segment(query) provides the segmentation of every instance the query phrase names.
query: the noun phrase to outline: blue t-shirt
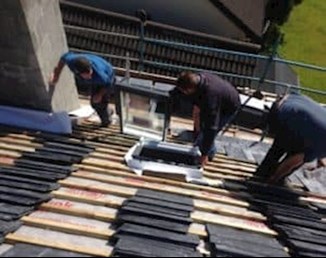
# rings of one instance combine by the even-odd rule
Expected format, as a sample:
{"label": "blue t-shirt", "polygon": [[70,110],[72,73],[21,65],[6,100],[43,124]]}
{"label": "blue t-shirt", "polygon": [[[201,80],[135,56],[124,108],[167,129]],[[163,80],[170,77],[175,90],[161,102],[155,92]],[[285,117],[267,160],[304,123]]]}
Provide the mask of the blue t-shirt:
{"label": "blue t-shirt", "polygon": [[279,133],[284,133],[283,141],[290,147],[296,144],[296,141],[302,141],[303,149],[305,156],[305,161],[308,162],[318,158],[322,158],[326,157],[326,109],[309,98],[298,94],[290,94],[279,109],[278,116],[281,126],[280,130],[284,131]]}
{"label": "blue t-shirt", "polygon": [[[76,54],[72,52],[68,52],[61,57],[61,59],[69,68],[76,76],[78,80],[82,81],[84,83],[101,85],[109,87],[113,84],[115,74],[112,65],[102,58],[94,55],[88,54]],[[92,79],[88,80],[85,80],[76,74],[76,70],[74,65],[74,61],[78,58],[80,58],[81,57],[85,58],[90,61],[93,72]]]}

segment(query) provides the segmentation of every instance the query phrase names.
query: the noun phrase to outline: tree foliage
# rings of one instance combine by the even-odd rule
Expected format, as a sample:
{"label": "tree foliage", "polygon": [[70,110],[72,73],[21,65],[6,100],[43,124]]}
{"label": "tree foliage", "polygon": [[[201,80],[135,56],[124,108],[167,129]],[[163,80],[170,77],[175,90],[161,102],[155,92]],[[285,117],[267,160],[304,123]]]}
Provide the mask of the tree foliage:
{"label": "tree foliage", "polygon": [[268,29],[265,34],[263,39],[264,45],[264,52],[270,52],[273,45],[276,41],[281,35],[281,31],[280,28],[289,18],[292,10],[296,5],[301,4],[304,0],[269,0],[266,6],[266,20],[269,21],[269,25]]}

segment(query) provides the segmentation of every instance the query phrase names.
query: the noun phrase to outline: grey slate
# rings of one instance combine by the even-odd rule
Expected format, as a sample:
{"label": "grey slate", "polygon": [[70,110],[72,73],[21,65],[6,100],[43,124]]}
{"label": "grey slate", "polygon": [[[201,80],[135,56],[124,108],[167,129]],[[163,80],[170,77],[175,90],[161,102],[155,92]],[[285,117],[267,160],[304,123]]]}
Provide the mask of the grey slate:
{"label": "grey slate", "polygon": [[115,253],[120,254],[135,256],[142,257],[202,257],[202,255],[191,248],[188,248],[177,245],[147,239],[143,239],[132,237],[124,237],[119,239],[119,240],[115,247]]}
{"label": "grey slate", "polygon": [[11,176],[5,175],[0,174],[0,186],[11,186],[14,188],[30,190],[37,192],[40,192],[47,193],[57,189],[61,186],[60,185],[56,183],[48,183],[36,180],[27,179],[20,177]]}
{"label": "grey slate", "polygon": [[169,202],[174,203],[185,205],[193,207],[193,199],[191,198],[185,197],[180,195],[170,194],[165,193],[156,191],[144,190],[138,190],[136,194],[137,197],[143,197],[161,201],[165,201]]}
{"label": "grey slate", "polygon": [[151,217],[143,215],[131,214],[119,214],[117,220],[122,223],[130,223],[139,225],[152,227],[155,228],[169,231],[178,233],[182,233],[186,234],[187,233],[189,229],[189,225],[185,224],[182,223],[182,224],[175,222],[168,221],[164,219],[151,218]]}
{"label": "grey slate", "polygon": [[44,247],[26,244],[16,244],[15,246],[2,255],[2,257],[91,257],[82,254],[78,254],[76,253],[63,251],[49,248],[44,248]]}
{"label": "grey slate", "polygon": [[206,225],[206,226],[209,236],[210,241],[213,242],[218,239],[222,238],[232,241],[240,241],[252,243],[259,245],[265,246],[276,249],[282,249],[282,247],[278,241],[274,238],[266,236],[260,234],[247,231],[236,229],[230,227],[218,225],[208,225],[210,224]]}
{"label": "grey slate", "polygon": [[58,173],[50,172],[49,172],[45,170],[32,169],[15,167],[0,167],[0,173],[19,177],[28,178],[45,181],[48,182],[55,182],[58,180],[64,179],[67,175]]}
{"label": "grey slate", "polygon": [[0,219],[0,235],[5,236],[5,235],[14,231],[18,229],[22,224],[22,223],[18,221],[17,222],[13,222],[1,221]]}
{"label": "grey slate", "polygon": [[161,207],[153,205],[143,204],[130,201],[129,200],[124,203],[124,207],[130,207],[147,210],[147,211],[160,212],[163,214],[171,215],[181,217],[186,217],[184,218],[190,217],[190,212],[177,210],[164,207]]}
{"label": "grey slate", "polygon": [[160,219],[178,223],[183,224],[188,224],[188,225],[192,223],[192,219],[183,217],[176,216],[174,215],[164,214],[160,212],[159,212],[144,210],[140,208],[137,208],[125,206],[119,210],[119,213],[124,214],[135,214],[143,216],[148,216],[148,217]]}
{"label": "grey slate", "polygon": [[133,197],[127,200],[132,202],[144,204],[161,207],[164,207],[172,209],[181,211],[192,212],[194,208],[190,206],[179,204],[177,204],[166,201],[157,200],[149,198],[141,197]]}
{"label": "grey slate", "polygon": [[51,196],[47,194],[42,194],[29,191],[0,186],[0,201],[2,201],[25,206],[31,206],[36,205],[49,200],[51,199]]}
{"label": "grey slate", "polygon": [[195,248],[199,245],[200,241],[199,237],[194,235],[188,235],[176,233],[169,231],[157,229],[149,227],[126,223],[121,227],[117,231],[116,238],[120,238],[122,236],[131,236],[150,239],[179,245],[188,247]]}
{"label": "grey slate", "polygon": [[229,158],[230,157],[239,160],[248,161],[246,154],[244,152],[242,147],[241,146],[237,146],[229,144],[231,145],[225,145],[226,152]]}

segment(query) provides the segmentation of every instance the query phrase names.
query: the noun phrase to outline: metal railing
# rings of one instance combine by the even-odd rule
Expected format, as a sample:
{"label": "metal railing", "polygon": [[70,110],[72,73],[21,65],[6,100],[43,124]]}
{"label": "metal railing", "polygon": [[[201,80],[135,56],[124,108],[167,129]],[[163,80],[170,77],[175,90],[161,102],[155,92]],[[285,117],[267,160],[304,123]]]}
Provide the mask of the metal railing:
{"label": "metal railing", "polygon": [[[138,49],[139,54],[139,58],[133,58],[130,61],[138,63],[138,70],[143,72],[145,65],[149,65],[155,67],[169,69],[173,69],[177,71],[185,70],[196,71],[207,71],[225,77],[243,79],[261,84],[263,83],[282,87],[289,91],[293,89],[322,96],[326,96],[326,91],[313,89],[313,87],[301,87],[303,86],[283,82],[266,79],[266,75],[269,69],[269,63],[279,63],[321,72],[321,73],[326,72],[326,67],[319,66],[280,58],[276,56],[277,49],[275,49],[274,55],[268,56],[230,50],[183,43],[145,37],[146,31],[145,32],[146,26],[141,22],[140,31],[139,35],[131,35],[112,32],[69,25],[65,25],[65,28],[70,29],[79,30],[103,34],[104,35],[109,35],[113,37],[121,37],[140,41]],[[188,49],[192,51],[218,53],[226,54],[243,57],[253,58],[257,60],[263,60],[267,62],[265,69],[261,77],[251,76],[247,76],[239,74],[222,72],[214,70],[204,70],[199,68],[184,66],[168,63],[153,61],[145,59],[146,54],[146,44],[152,44],[175,48]],[[105,56],[114,59],[126,59],[126,58],[114,55],[102,54]]]}

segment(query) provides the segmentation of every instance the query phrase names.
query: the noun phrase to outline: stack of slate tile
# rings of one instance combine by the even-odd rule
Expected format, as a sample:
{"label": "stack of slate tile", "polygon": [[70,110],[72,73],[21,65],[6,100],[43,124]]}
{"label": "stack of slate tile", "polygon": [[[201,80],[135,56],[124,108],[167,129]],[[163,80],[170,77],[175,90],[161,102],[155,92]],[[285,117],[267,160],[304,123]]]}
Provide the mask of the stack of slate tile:
{"label": "stack of slate tile", "polygon": [[121,225],[117,231],[115,238],[117,242],[115,246],[114,255],[119,256],[156,257],[201,257],[200,253],[195,251],[200,242],[198,236],[188,234],[189,227],[192,222],[190,215],[194,208],[193,200],[185,197],[153,191],[143,190],[139,190],[136,195],[125,202],[120,211],[118,216],[118,220]]}
{"label": "stack of slate tile", "polygon": [[230,137],[222,136],[217,137],[216,145],[223,151],[219,151],[223,154],[225,154],[229,157],[238,160],[248,162],[253,162],[260,165],[271,146],[269,144],[262,142],[257,142]]}
{"label": "stack of slate tile", "polygon": [[326,257],[326,223],[321,220],[323,217],[309,208],[293,207],[281,205],[269,205],[266,210],[273,225],[273,227],[279,232],[281,239],[290,247],[292,255],[302,257]]}
{"label": "stack of slate tile", "polygon": [[1,253],[1,257],[53,257],[91,257],[89,256],[88,256],[71,252],[68,252],[60,250],[38,246],[31,245],[25,244],[17,244],[6,252],[2,254]]}
{"label": "stack of slate tile", "polygon": [[5,235],[18,229],[21,225],[19,219],[35,210],[37,206],[44,202],[49,201],[52,197],[50,193],[54,190],[57,190],[60,186],[56,181],[66,178],[74,171],[73,164],[78,163],[94,149],[83,144],[78,144],[70,141],[64,137],[55,137],[50,139],[45,137],[37,140],[45,145],[34,152],[25,152],[21,157],[16,160],[14,165],[10,166],[4,165],[0,167],[0,245],[3,240]]}
{"label": "stack of slate tile", "polygon": [[211,245],[212,257],[289,257],[289,255],[285,252],[283,247],[275,238],[257,233],[250,232],[219,225],[207,225],[207,229],[209,237],[209,241]]}
{"label": "stack of slate tile", "polygon": [[326,223],[322,219],[323,216],[313,210],[305,203],[300,200],[300,195],[290,189],[274,186],[270,186],[252,182],[246,182],[245,184],[239,185],[233,182],[224,183],[228,189],[235,189],[239,191],[246,191],[248,199],[252,205],[252,209],[258,210],[266,215],[272,228],[276,230],[279,235],[278,239],[288,247],[291,255],[295,256],[314,257],[324,257],[326,254],[326,250],[325,246],[326,242]]}

